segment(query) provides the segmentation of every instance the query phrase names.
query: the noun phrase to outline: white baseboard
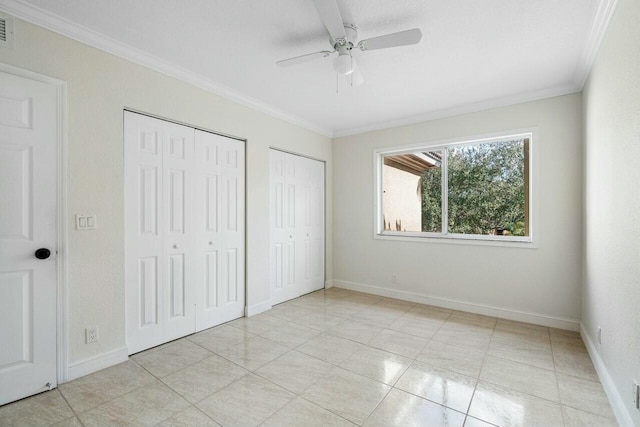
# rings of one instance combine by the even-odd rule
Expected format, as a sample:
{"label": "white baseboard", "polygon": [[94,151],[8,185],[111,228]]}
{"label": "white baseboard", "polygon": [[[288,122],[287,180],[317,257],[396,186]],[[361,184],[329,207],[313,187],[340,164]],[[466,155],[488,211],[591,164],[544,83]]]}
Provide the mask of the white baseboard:
{"label": "white baseboard", "polygon": [[409,292],[344,281],[334,280],[333,286],[346,289],[418,303],[479,314],[511,320],[567,330],[576,331],[580,331],[580,323],[578,320],[526,312],[455,300],[418,294]]}
{"label": "white baseboard", "polygon": [[124,346],[111,351],[74,362],[69,364],[68,371],[67,381],[71,381],[78,378],[123,362],[128,361],[128,350],[126,346]]}
{"label": "white baseboard", "polygon": [[326,281],[325,282],[325,287],[326,289],[334,287],[334,281],[332,280],[328,280]]}
{"label": "white baseboard", "polygon": [[582,323],[580,326],[580,334],[585,344],[601,383],[612,407],[613,411],[620,426],[626,426],[633,427],[634,423],[615,384],[608,371],[595,345],[586,330]]}
{"label": "white baseboard", "polygon": [[261,313],[270,310],[272,307],[271,301],[264,301],[264,302],[252,305],[253,306],[247,306],[245,310],[246,316],[246,317],[250,317]]}

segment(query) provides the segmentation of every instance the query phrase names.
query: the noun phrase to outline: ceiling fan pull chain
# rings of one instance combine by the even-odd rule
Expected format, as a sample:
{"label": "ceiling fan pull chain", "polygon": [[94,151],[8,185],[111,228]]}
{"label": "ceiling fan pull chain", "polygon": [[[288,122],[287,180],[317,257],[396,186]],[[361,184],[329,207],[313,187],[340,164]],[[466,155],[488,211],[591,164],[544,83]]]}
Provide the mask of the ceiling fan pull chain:
{"label": "ceiling fan pull chain", "polygon": [[350,86],[353,88],[353,77],[355,70],[354,68],[353,57],[350,51],[351,67],[352,71],[349,75]]}

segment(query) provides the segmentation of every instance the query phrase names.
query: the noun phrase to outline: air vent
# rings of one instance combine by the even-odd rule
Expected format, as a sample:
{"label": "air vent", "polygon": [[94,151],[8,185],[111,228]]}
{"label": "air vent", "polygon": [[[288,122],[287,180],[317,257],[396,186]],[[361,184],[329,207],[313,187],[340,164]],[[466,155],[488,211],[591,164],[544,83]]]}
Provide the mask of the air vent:
{"label": "air vent", "polygon": [[14,34],[14,21],[13,17],[2,13],[0,13],[0,47],[9,48],[13,48]]}

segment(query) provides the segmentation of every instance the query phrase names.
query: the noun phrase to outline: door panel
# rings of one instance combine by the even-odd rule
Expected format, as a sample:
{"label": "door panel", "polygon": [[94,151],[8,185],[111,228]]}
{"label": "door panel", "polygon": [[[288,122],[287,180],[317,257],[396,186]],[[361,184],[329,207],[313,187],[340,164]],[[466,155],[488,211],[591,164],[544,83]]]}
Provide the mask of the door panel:
{"label": "door panel", "polygon": [[244,269],[244,142],[202,131],[195,130],[196,195],[195,223],[197,230],[195,240],[196,262],[195,275],[196,290],[198,297],[196,327],[197,332],[244,315],[245,290]]}
{"label": "door panel", "polygon": [[270,278],[271,300],[273,305],[299,296],[296,276],[300,270],[297,266],[296,242],[294,236],[296,226],[298,210],[296,204],[297,184],[295,159],[285,153],[275,150],[270,150]]}
{"label": "door panel", "polygon": [[214,309],[218,306],[218,251],[206,251],[205,254],[205,297],[206,305],[204,306],[205,310]]}
{"label": "door panel", "polygon": [[244,143],[239,141],[133,113],[125,112],[126,226],[127,329],[129,350],[133,353],[242,316],[244,312],[245,293],[244,278]]}
{"label": "door panel", "polygon": [[225,251],[226,261],[226,267],[227,297],[226,303],[228,304],[237,303],[239,294],[237,278],[237,249],[229,249]]}
{"label": "door panel", "polygon": [[140,325],[143,327],[156,324],[158,319],[158,293],[159,295],[158,266],[157,257],[140,258],[140,281],[139,286],[141,301]]}
{"label": "door panel", "polygon": [[194,128],[155,119],[162,127],[163,156],[162,167],[164,176],[163,195],[163,204],[164,232],[162,237],[163,247],[163,274],[165,285],[163,289],[164,335],[163,342],[187,335],[194,332],[195,318],[195,288],[187,285],[193,281],[194,273],[194,241],[195,231],[193,211],[194,207],[193,183],[195,174],[193,170],[194,152]]}
{"label": "door panel", "polygon": [[160,190],[158,183],[158,168],[155,166],[142,166],[140,169],[140,200],[141,204],[140,225],[140,233],[143,234],[157,235],[158,229],[158,202],[157,198]]}
{"label": "door panel", "polygon": [[222,176],[225,183],[221,200],[226,201],[226,207],[223,211],[223,222],[227,227],[221,231],[222,248],[226,251],[226,263],[222,265],[222,275],[226,284],[226,297],[223,309],[223,323],[243,316],[245,309],[245,231],[244,227],[245,221],[245,148],[243,142],[228,138],[212,135],[219,139],[219,147],[226,161],[222,166]]}
{"label": "door panel", "polygon": [[5,349],[0,355],[0,366],[7,369],[26,364],[33,363],[33,333],[30,325],[33,318],[33,311],[31,305],[33,297],[33,278],[30,271],[14,271],[6,273],[0,273],[0,289],[2,289],[2,298],[0,302],[4,322],[11,326],[11,332],[3,331],[2,342]]}
{"label": "door panel", "polygon": [[170,290],[170,317],[182,317],[185,313],[185,270],[184,266],[185,262],[183,253],[176,255],[170,255],[169,260],[170,272],[169,276]]}
{"label": "door panel", "polygon": [[[57,212],[57,90],[54,86],[6,73],[0,73],[0,312],[3,316],[0,325],[0,405],[46,390],[57,385],[56,376],[56,260],[57,238],[56,234]],[[39,247],[51,250],[51,257],[43,260],[36,259],[34,253]]]}
{"label": "door panel", "polygon": [[188,286],[193,274],[193,197],[191,188],[193,153],[193,129],[141,115],[126,112],[124,125],[125,137],[125,201],[127,206],[125,228],[125,262],[127,342],[131,354],[193,332],[195,319],[195,291]]}
{"label": "door panel", "polygon": [[312,161],[311,168],[311,185],[310,208],[312,213],[311,216],[310,236],[312,243],[312,274],[311,287],[306,289],[304,293],[316,291],[325,287],[325,188],[325,167],[324,163],[316,161]]}
{"label": "door panel", "polygon": [[324,287],[324,163],[303,157],[285,153],[275,150],[270,150],[270,284],[272,304],[277,304]]}
{"label": "door panel", "polygon": [[218,180],[218,176],[214,175],[204,175],[205,185],[204,199],[206,220],[205,231],[215,233],[218,231]]}

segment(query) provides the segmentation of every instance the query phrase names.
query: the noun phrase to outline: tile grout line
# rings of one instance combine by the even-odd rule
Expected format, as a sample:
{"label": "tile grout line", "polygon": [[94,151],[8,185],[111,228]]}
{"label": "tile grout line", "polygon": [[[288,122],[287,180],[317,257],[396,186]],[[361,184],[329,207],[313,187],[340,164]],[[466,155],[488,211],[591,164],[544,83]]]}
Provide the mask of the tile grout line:
{"label": "tile grout line", "polygon": [[[184,395],[175,390],[169,385],[164,382],[162,378],[158,377],[149,371],[132,358],[131,359],[133,362],[152,376],[158,381],[159,381],[165,386],[175,393],[188,403],[189,406],[181,411],[171,414],[169,417],[162,421],[163,422],[186,410],[191,407],[201,412],[199,408],[196,407],[193,403],[186,399]],[[193,364],[183,368],[175,372],[179,372],[182,370],[194,365],[200,361]],[[206,414],[203,413],[203,415],[217,423],[218,422],[214,420]],[[131,391],[134,391],[149,385],[148,384],[140,387]],[[130,393],[125,393],[124,395],[118,396],[121,397]],[[167,375],[168,376],[174,373]]]}
{"label": "tile grout line", "polygon": [[[217,423],[219,423],[207,414],[200,410],[200,409],[195,405],[205,399],[202,399],[197,402],[193,403],[185,398],[185,396],[172,388],[170,385],[165,383],[162,378],[157,376],[138,363],[134,358],[130,358],[133,362],[152,376],[158,381],[159,381],[165,386],[178,395],[190,405],[183,410],[175,413],[163,421],[163,422],[182,412],[190,407],[192,407],[202,413],[208,418]],[[210,357],[209,355],[208,357],[200,360],[190,365],[184,367],[172,373],[166,376],[172,375],[183,370],[193,366],[198,363]],[[139,389],[148,385],[148,384],[135,389],[134,391]],[[205,349],[214,355],[218,355],[209,350]],[[199,346],[198,344],[188,340],[192,343]],[[130,393],[125,393],[124,395],[118,396],[120,397]],[[184,337],[180,339],[187,338]]]}
{"label": "tile grout line", "polygon": [[[84,427],[84,424],[73,407],[71,406],[66,397],[59,388],[59,386],[55,388],[65,402],[74,415],[73,417],[67,418],[69,419],[73,418],[77,419],[80,424]],[[66,420],[61,420],[64,421]]]}
{"label": "tile grout line", "polygon": [[[69,405],[74,413],[76,413],[76,416],[80,422],[84,425],[80,419],[79,415],[87,412],[107,404],[116,400],[124,396],[141,389],[149,385],[150,384],[143,384],[115,397],[106,400],[96,405],[86,409],[84,411],[76,412],[70,404]],[[137,363],[132,357],[127,358],[150,375],[157,381],[161,381],[160,379],[150,372],[145,368]],[[88,375],[87,376],[109,369],[114,366],[117,366],[121,364],[126,363],[126,361],[119,364],[104,369]],[[74,381],[78,380],[85,377],[80,377]],[[64,384],[69,384],[73,382],[72,381]],[[60,393],[63,394],[62,390]]]}
{"label": "tile grout line", "polygon": [[[215,354],[224,359],[248,371],[245,375],[233,381],[215,392],[192,404],[195,408],[200,409],[195,405],[219,392],[229,387],[242,379],[248,375],[252,374],[294,395],[288,402],[260,423],[262,424],[298,397],[349,422],[351,421],[338,414],[303,397],[302,394],[316,383],[310,385],[300,394],[281,385],[274,382],[268,378],[266,378],[257,373],[258,370],[283,356],[296,350],[296,348],[289,348],[287,352],[264,364],[252,371],[216,353]],[[314,357],[305,353],[300,353],[317,360],[332,365],[332,367],[336,367],[341,368],[341,367]],[[215,423],[219,421],[214,419]]]}
{"label": "tile grout line", "polygon": [[[333,366],[332,370],[336,368],[344,370],[352,374],[354,374],[386,386],[390,388],[385,395],[367,417],[365,420],[366,421],[375,410],[384,400],[394,387],[387,384],[381,383],[379,381],[375,380],[363,375],[345,368],[340,365],[330,362],[319,359],[313,356],[303,352],[300,353],[313,358],[329,364]],[[283,388],[294,393],[298,397],[312,404],[332,413],[350,422],[352,422],[345,418],[340,415],[335,413],[329,409],[319,405],[305,398],[302,394],[315,385],[315,383],[307,387],[302,393],[298,394],[292,391],[287,389],[284,387],[274,383],[275,385]],[[330,335],[339,338],[351,341],[362,346],[367,347],[378,350],[385,351],[372,346],[351,340],[347,338],[342,337],[338,336],[328,333]],[[293,351],[302,346],[318,336],[311,338],[303,343],[300,344],[286,353]],[[273,383],[273,382],[266,378],[265,378],[254,372],[252,372],[256,375],[268,381]],[[356,351],[345,359],[342,363],[348,359],[359,350]],[[350,318],[345,318],[345,320],[356,321],[356,319]],[[288,323],[295,323],[295,319],[291,320],[287,320]],[[262,366],[265,366],[273,361],[267,363],[256,369],[257,372]],[[285,355],[283,354],[274,360],[276,360]],[[387,352],[391,354],[397,354],[392,352]],[[283,407],[279,409],[276,413],[283,408]],[[410,310],[408,310],[402,314],[404,314]],[[274,412],[269,418],[275,414]],[[402,355],[401,356],[406,358],[406,356]],[[384,330],[384,327],[380,328]],[[288,405],[291,401],[286,404]],[[395,381],[397,382],[399,378]],[[416,305],[410,306],[412,307]],[[263,423],[267,421],[265,420]]]}
{"label": "tile grout line", "polygon": [[[485,366],[488,354],[489,349],[491,345],[491,342],[497,326],[497,319],[492,331],[492,333],[489,342],[489,347],[482,357],[481,367],[476,380],[470,401],[465,414],[465,419],[464,423],[466,424],[467,417],[472,416],[469,414],[478,386],[483,370]],[[477,418],[483,421],[488,422],[479,418]],[[492,422],[488,424],[493,424]]]}
{"label": "tile grout line", "polygon": [[551,339],[551,333],[548,328],[547,331],[549,338],[549,342],[551,350],[551,355],[553,367],[555,381],[556,385],[556,389],[558,393],[558,397],[560,405],[561,405],[560,409],[563,425],[566,426],[567,422],[565,418],[562,401],[562,397],[560,393],[560,389],[556,366],[555,358],[553,350],[553,343]]}
{"label": "tile grout line", "polygon": [[[267,382],[292,394],[293,396],[289,401],[264,420],[261,423],[265,422],[288,405],[298,397],[307,402],[346,420],[347,419],[334,412],[309,400],[301,395],[314,386],[315,382],[305,388],[302,392],[298,393],[274,382],[262,376],[256,372],[265,366],[294,351],[300,351],[299,348],[319,336],[323,335],[346,340],[367,348],[385,352],[403,357],[411,360],[411,362],[404,371],[399,374],[392,385],[384,383],[364,375],[360,374],[340,365],[354,356],[360,350],[357,350],[346,358],[341,364],[325,361],[307,353],[301,352],[307,356],[332,366],[331,371],[337,368],[389,387],[385,394],[365,419],[365,423],[388,396],[393,389],[397,389],[453,411],[460,413],[460,411],[448,407],[444,405],[395,387],[398,382],[414,364],[430,343],[435,342],[434,338],[451,319],[458,310],[449,310],[448,316],[439,325],[430,337],[426,337],[404,332],[391,328],[391,324],[403,317],[414,307],[430,307],[432,306],[421,304],[411,304],[407,310],[403,311],[383,326],[376,326],[361,320],[356,317],[346,317],[326,310],[326,308],[346,301],[349,297],[355,295],[352,293],[343,298],[333,300],[330,304],[323,304],[322,307],[312,307],[301,305],[296,305],[310,311],[308,314],[318,314],[331,316],[341,320],[339,323],[324,330],[297,323],[301,319],[307,314],[304,314],[288,319],[276,316],[269,316],[281,321],[283,325],[293,325],[303,327],[318,333],[301,343],[293,347],[279,343],[261,335],[250,332],[230,323],[234,321],[224,323],[207,329],[213,330],[224,325],[228,325],[244,332],[250,335],[257,336],[272,343],[288,348],[286,352],[261,365],[254,370],[250,370],[229,359],[213,351],[206,348],[202,345],[190,340],[196,333],[183,337],[177,339],[172,342],[177,345],[182,339],[207,351],[210,355],[202,359],[183,367],[176,371],[168,375],[173,375],[193,366],[214,355],[215,355],[247,371],[245,374],[213,393],[197,402],[192,403],[186,399],[185,400],[183,395],[164,382],[162,378],[152,373],[133,358],[130,358],[135,364],[149,374],[156,380],[183,398],[189,405],[185,410],[191,407],[202,413],[209,418],[213,419],[199,409],[195,405],[246,377],[250,373]],[[417,337],[425,339],[425,343],[415,357],[407,357],[406,355],[393,352],[375,347],[368,343],[376,337],[375,335],[365,343],[360,342],[337,335],[329,331],[345,321],[358,322],[371,326],[381,331],[388,330],[411,337]],[[474,390],[465,414],[465,423],[468,416],[470,418],[469,411],[472,403],[475,396],[482,372],[485,367],[488,356],[541,369],[545,369],[538,366],[532,365],[518,361],[512,360],[488,354],[488,349],[482,352],[482,361],[480,372],[475,380]],[[557,378],[557,374],[562,374],[556,370],[554,346],[550,334],[549,328],[545,328],[550,344],[552,356],[554,377],[556,377],[556,386],[559,394],[559,384]],[[386,299],[381,297],[373,304],[363,304],[361,308],[352,314],[358,314],[379,304]],[[106,401],[88,410],[101,406],[149,385],[149,384],[132,389],[128,392],[114,398]],[[495,321],[490,337],[489,346],[494,338],[499,318],[493,318]],[[62,392],[58,390],[65,402],[71,410],[75,417],[79,420],[78,414],[71,406]],[[562,406],[573,407],[568,405],[564,405],[560,402],[556,402],[523,392],[520,393],[536,398],[558,404]],[[589,379],[567,374],[563,374],[575,378],[599,384],[601,383]],[[428,363],[419,361],[430,366],[449,371],[457,374],[457,372]],[[157,351],[167,344],[163,344],[149,353]],[[229,348],[244,344],[241,342],[228,347]],[[262,333],[266,333],[277,328],[277,326],[276,326]],[[179,411],[170,416],[168,419],[183,411]],[[574,409],[590,413],[579,408]],[[448,346],[451,344],[441,343],[443,345]],[[494,384],[492,381],[486,381],[489,383]],[[390,307],[391,311],[396,308]],[[510,390],[512,390],[508,387],[504,387]],[[499,383],[498,386],[503,387]],[[453,347],[458,347],[452,344]]]}

